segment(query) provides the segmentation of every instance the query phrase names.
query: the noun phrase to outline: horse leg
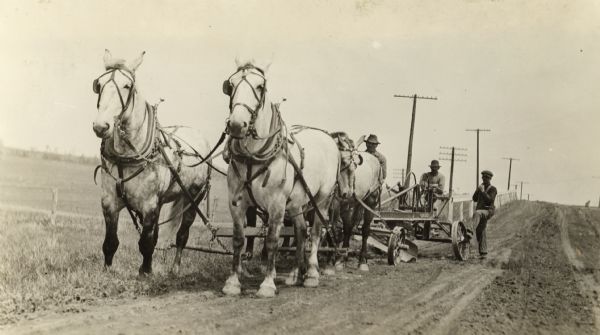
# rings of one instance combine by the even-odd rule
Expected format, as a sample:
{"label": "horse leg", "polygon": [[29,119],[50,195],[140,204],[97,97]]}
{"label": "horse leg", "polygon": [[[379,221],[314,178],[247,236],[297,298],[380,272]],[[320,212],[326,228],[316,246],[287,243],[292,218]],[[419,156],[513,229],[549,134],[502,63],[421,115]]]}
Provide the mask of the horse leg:
{"label": "horse leg", "polygon": [[[296,256],[297,264],[295,268],[293,268],[286,280],[286,285],[301,285],[303,281],[304,276],[306,272],[305,251],[305,242],[307,231],[306,223],[302,215],[297,215],[292,218],[295,233],[296,249]],[[291,211],[295,212],[296,208]]]}
{"label": "horse leg", "polygon": [[[374,215],[370,212],[364,209],[362,210],[363,214],[362,239],[361,253],[359,259],[359,271],[369,271],[367,260],[367,256],[368,246],[367,241],[369,237],[370,233],[370,225]],[[369,207],[373,208],[372,204],[369,204]]]}
{"label": "horse leg", "polygon": [[232,238],[233,252],[232,266],[231,273],[227,280],[222,290],[223,293],[227,295],[239,295],[241,292],[241,285],[239,279],[242,274],[242,261],[241,252],[244,245],[245,238],[244,233],[244,227],[245,217],[247,210],[247,206],[241,201],[235,206],[230,202],[229,206],[233,221],[233,234]]}
{"label": "horse leg", "polygon": [[[205,198],[206,192],[202,192],[204,193],[198,197],[195,195],[192,196],[196,199],[192,205],[183,213],[181,217],[177,218],[181,220],[181,224],[177,232],[176,239],[176,252],[174,260],[170,272],[175,275],[179,274],[182,254],[183,250],[187,244],[189,236],[189,230],[193,223],[196,216],[196,210],[193,206],[198,206],[200,202]],[[182,200],[182,206],[180,206],[184,208]]]}
{"label": "horse leg", "polygon": [[[304,281],[304,287],[317,287],[319,282],[318,250],[320,243],[321,234],[322,230],[322,225],[327,223],[326,222],[322,222],[318,215],[315,215],[312,221],[313,223],[311,233],[311,248],[309,257],[308,262],[308,267],[306,277]],[[319,210],[327,216],[327,208],[330,204],[320,205]],[[318,197],[317,200],[318,203]]]}
{"label": "horse leg", "polygon": [[112,202],[103,199],[102,204],[103,215],[105,220],[105,237],[102,248],[105,260],[104,265],[105,269],[109,270],[112,265],[114,255],[117,250],[119,245],[119,241],[117,233],[118,229],[119,214],[120,210],[116,209]]}
{"label": "horse leg", "polygon": [[[257,219],[256,207],[248,207],[247,211],[246,212],[246,222],[248,227],[256,227]],[[247,237],[246,240],[246,245],[245,258],[249,260],[253,257],[254,243],[255,237]]]}
{"label": "horse leg", "polygon": [[[277,256],[280,231],[283,224],[283,218],[285,209],[283,206],[280,208],[274,206],[268,209],[269,215],[268,225],[269,225],[268,235],[266,239],[267,253],[267,263],[266,276],[260,286],[257,296],[265,298],[274,297],[276,293],[275,279],[276,277],[275,261]],[[285,200],[280,201],[274,201],[275,204],[284,204]]]}
{"label": "horse leg", "polygon": [[139,274],[142,276],[152,273],[152,258],[155,247],[158,240],[158,221],[160,209],[159,205],[143,214],[143,227],[138,244],[141,255],[142,253],[143,259],[142,264],[139,269]]}
{"label": "horse leg", "polygon": [[343,258],[341,258],[335,263],[336,270],[340,271],[344,269],[345,264],[348,260],[348,253],[350,240],[353,233],[353,220],[352,214],[353,212],[351,206],[344,204],[340,211],[340,216],[343,223],[343,240],[342,247],[346,249],[346,251],[343,256]]}

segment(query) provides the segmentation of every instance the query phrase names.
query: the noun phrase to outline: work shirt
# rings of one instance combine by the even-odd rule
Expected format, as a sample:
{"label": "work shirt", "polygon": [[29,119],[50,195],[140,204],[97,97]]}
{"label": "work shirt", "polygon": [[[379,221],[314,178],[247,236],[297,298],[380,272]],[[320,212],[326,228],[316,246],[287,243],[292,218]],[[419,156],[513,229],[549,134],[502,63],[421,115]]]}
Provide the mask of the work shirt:
{"label": "work shirt", "polygon": [[382,178],[385,179],[387,174],[387,164],[386,159],[384,155],[377,151],[370,152],[369,150],[365,151],[371,154],[376,157],[379,161],[382,169]]}
{"label": "work shirt", "polygon": [[476,210],[489,210],[493,212],[496,209],[494,204],[496,195],[497,195],[497,190],[494,186],[490,184],[486,189],[485,187],[485,192],[482,192],[478,187],[473,195],[472,200],[476,202]]}
{"label": "work shirt", "polygon": [[432,172],[428,172],[423,174],[421,178],[420,183],[422,187],[436,186],[440,190],[436,190],[435,194],[436,193],[439,194],[443,194],[443,191],[445,187],[445,179],[444,175],[439,172],[435,175],[432,174]]}

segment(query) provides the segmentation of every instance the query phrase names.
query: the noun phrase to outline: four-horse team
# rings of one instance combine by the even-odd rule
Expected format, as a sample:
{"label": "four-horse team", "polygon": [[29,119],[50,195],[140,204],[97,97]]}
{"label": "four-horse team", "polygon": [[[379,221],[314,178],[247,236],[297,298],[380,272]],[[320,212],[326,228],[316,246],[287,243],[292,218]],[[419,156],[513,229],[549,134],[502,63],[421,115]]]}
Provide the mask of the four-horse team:
{"label": "four-horse team", "polygon": [[[140,233],[139,250],[144,258],[138,272],[143,276],[152,272],[152,257],[158,240],[161,205],[172,203],[166,216],[168,233],[176,234],[176,254],[171,271],[178,272],[182,251],[186,245],[191,224],[198,214],[209,229],[213,228],[198,206],[209,190],[214,154],[221,143],[225,143],[224,155],[229,163],[227,174],[228,202],[233,224],[231,272],[222,290],[227,295],[241,294],[242,250],[245,243],[244,227],[254,213],[261,217],[268,228],[264,247],[266,251],[266,275],[256,295],[269,298],[275,295],[276,263],[281,230],[285,222],[294,229],[296,263],[286,283],[308,287],[318,287],[320,274],[317,253],[320,246],[327,242],[335,248],[339,245],[328,219],[336,213],[343,223],[342,247],[347,250],[354,225],[362,220],[362,246],[359,258],[360,269],[367,271],[367,241],[373,214],[360,206],[375,208],[380,200],[386,174],[386,159],[376,148],[379,142],[375,134],[366,139],[367,151],[359,153],[355,144],[345,132],[331,133],[316,127],[287,125],[281,115],[278,104],[269,99],[266,71],[251,62],[238,64],[234,72],[223,82],[223,92],[229,96],[229,114],[223,136],[212,148],[204,136],[188,127],[162,127],[156,118],[156,107],[148,103],[138,91],[135,72],[142,62],[144,53],[131,62],[113,58],[107,49],[104,58],[105,72],[93,81],[93,89],[97,96],[97,115],[92,128],[101,141],[101,164],[98,168],[102,190],[101,202],[106,228],[103,250],[106,268],[110,269],[119,243],[117,232],[119,213],[125,207]],[[477,240],[481,243],[480,252],[485,253],[485,221],[493,212],[494,194],[488,178],[476,193],[478,223],[483,227],[477,227]],[[347,253],[336,261],[336,269],[342,269]],[[435,174],[424,183],[440,179]],[[432,161],[432,173],[436,164]]]}

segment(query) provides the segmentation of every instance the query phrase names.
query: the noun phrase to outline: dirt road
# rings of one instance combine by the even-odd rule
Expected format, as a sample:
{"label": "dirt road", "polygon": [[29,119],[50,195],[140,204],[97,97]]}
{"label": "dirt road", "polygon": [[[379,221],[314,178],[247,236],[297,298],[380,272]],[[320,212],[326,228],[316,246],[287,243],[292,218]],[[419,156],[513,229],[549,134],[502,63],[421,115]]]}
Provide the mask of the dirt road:
{"label": "dirt road", "polygon": [[279,282],[279,295],[269,300],[256,299],[254,295],[261,278],[244,279],[244,294],[238,298],[225,297],[219,291],[220,283],[210,283],[211,290],[197,291],[181,291],[158,297],[111,301],[101,306],[91,306],[83,312],[73,313],[50,312],[0,329],[2,334],[148,334],[152,333],[211,334],[271,334],[294,333],[351,334],[600,334],[600,252],[600,210],[530,202],[516,202],[500,209],[488,226],[490,255],[484,262],[477,259],[461,262],[454,261],[449,245],[421,243],[418,262],[394,267],[387,266],[382,259],[371,260],[371,272],[358,272],[356,262],[352,262],[344,271],[323,278],[319,287],[315,289],[288,287]]}

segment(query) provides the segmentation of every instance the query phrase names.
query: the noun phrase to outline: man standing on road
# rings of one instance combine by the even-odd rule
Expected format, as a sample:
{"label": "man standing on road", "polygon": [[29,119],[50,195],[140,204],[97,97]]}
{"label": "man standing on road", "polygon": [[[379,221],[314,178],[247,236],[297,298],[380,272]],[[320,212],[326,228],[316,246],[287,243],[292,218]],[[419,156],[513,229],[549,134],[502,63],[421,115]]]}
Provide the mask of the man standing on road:
{"label": "man standing on road", "polygon": [[374,156],[379,160],[382,170],[382,179],[385,179],[387,174],[387,165],[385,156],[376,150],[377,146],[381,143],[378,140],[377,136],[373,134],[370,134],[365,142],[367,147],[366,151]]}
{"label": "man standing on road", "polygon": [[487,222],[494,214],[495,208],[494,204],[497,193],[497,189],[490,183],[493,173],[488,170],[483,170],[481,173],[483,183],[477,187],[473,195],[472,199],[476,204],[476,209],[471,222],[471,228],[468,232],[468,238],[471,238],[473,229],[475,230],[478,243],[480,258],[486,258],[487,252],[486,230]]}

